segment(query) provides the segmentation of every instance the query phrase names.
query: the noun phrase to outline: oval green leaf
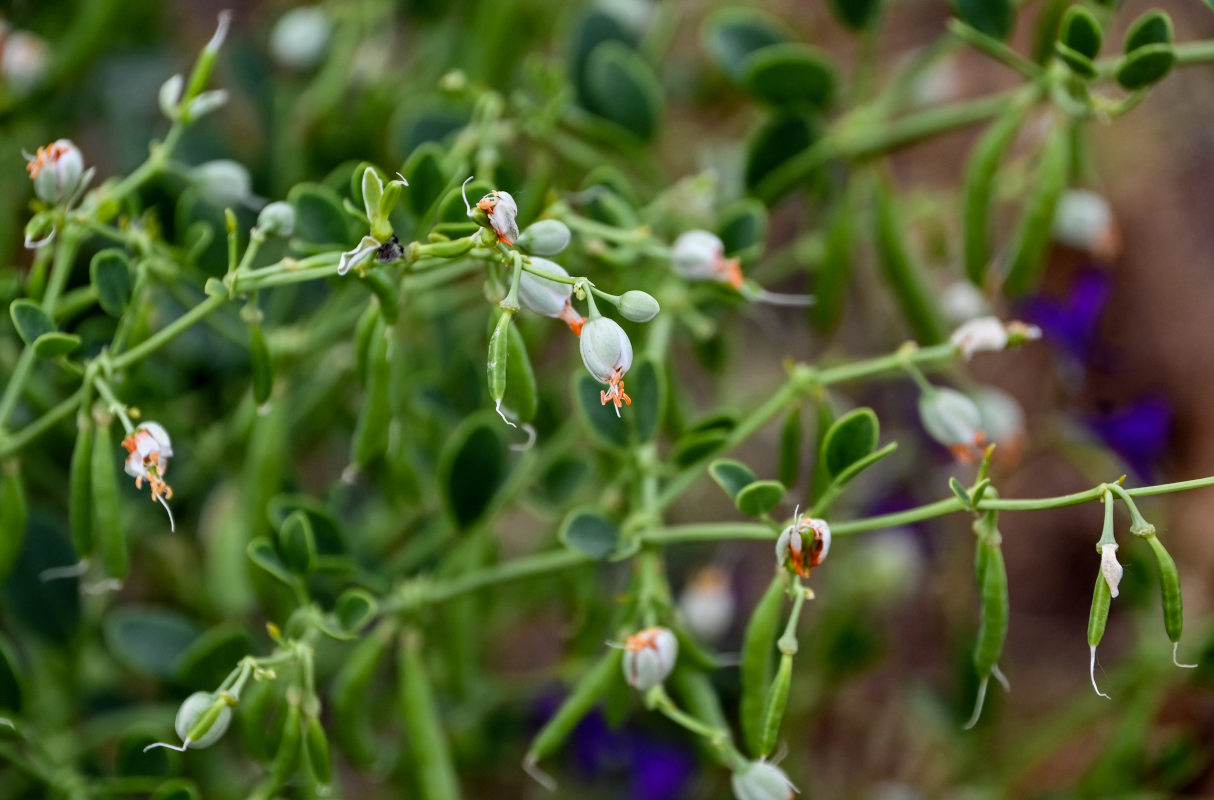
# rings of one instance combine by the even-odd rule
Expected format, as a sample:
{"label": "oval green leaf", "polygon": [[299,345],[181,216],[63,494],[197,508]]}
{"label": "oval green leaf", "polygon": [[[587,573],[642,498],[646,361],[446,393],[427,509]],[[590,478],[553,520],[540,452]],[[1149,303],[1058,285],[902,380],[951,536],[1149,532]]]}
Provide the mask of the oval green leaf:
{"label": "oval green leaf", "polygon": [[301,183],[293,187],[288,194],[288,200],[296,211],[296,235],[311,243],[329,245],[343,249],[354,243],[353,231],[339,195],[332,189],[321,184]]}
{"label": "oval green leaf", "polygon": [[265,537],[258,537],[249,542],[247,549],[248,556],[256,565],[285,584],[295,586],[291,574],[283,562],[271,541]]}
{"label": "oval green leaf", "polygon": [[1125,88],[1131,90],[1141,89],[1156,83],[1169,73],[1176,61],[1174,50],[1170,44],[1154,44],[1140,47],[1122,59],[1116,71],[1116,80]]}
{"label": "oval green leaf", "polygon": [[818,110],[826,109],[833,99],[837,82],[837,70],[826,55],[817,49],[798,43],[786,43],[765,47],[744,60],[740,83],[755,97],[777,106],[804,104]]}
{"label": "oval green leaf", "polygon": [[176,681],[195,691],[212,690],[221,683],[240,659],[253,651],[254,645],[253,639],[242,624],[231,622],[224,622],[208,630],[192,642],[180,655],[174,667]]}
{"label": "oval green leaf", "polygon": [[1073,51],[1090,60],[1096,58],[1100,50],[1103,36],[1100,24],[1093,13],[1082,5],[1073,5],[1066,11],[1061,25],[1060,42]]}
{"label": "oval green leaf", "polygon": [[786,492],[785,486],[778,481],[766,480],[754,482],[742,489],[735,498],[735,504],[739,511],[750,516],[758,517],[771,511],[780,503]]}
{"label": "oval green leaf", "polygon": [[599,44],[591,54],[587,64],[586,85],[595,113],[625,129],[641,140],[646,141],[652,138],[658,128],[662,107],[662,87],[651,66],[638,54],[624,44],[612,41]]}
{"label": "oval green leaf", "polygon": [[710,429],[698,431],[691,431],[680,438],[675,447],[673,455],[674,462],[682,468],[710,455],[718,450],[725,444],[729,435],[728,431],[717,429]]}
{"label": "oval green leaf", "polygon": [[447,179],[443,164],[444,149],[434,142],[427,142],[412,152],[402,168],[402,174],[409,183],[404,192],[405,206],[417,217],[423,217],[442,195]]}
{"label": "oval green leaf", "polygon": [[764,180],[778,172],[783,165],[809,148],[817,137],[816,129],[809,117],[796,113],[787,112],[776,115],[760,126],[748,140],[745,170],[745,186],[753,194]]}
{"label": "oval green leaf", "polygon": [[602,560],[615,553],[619,545],[619,533],[615,525],[598,511],[583,509],[572,512],[564,521],[558,535],[559,540],[567,547],[596,560]]}
{"label": "oval green leaf", "polygon": [[1173,26],[1170,16],[1162,10],[1154,9],[1146,12],[1136,19],[1127,32],[1124,44],[1124,50],[1127,55],[1142,47],[1155,44],[1170,44],[1173,40]]}
{"label": "oval green leaf", "polygon": [[344,631],[351,633],[356,633],[360,631],[371,622],[378,612],[378,604],[374,597],[364,590],[357,588],[352,588],[342,593],[337,602],[336,607],[337,618]]}
{"label": "oval green leaf", "polygon": [[1015,15],[1015,8],[1011,0],[953,0],[952,5],[957,16],[978,31],[999,40],[1006,39],[1013,27]]}
{"label": "oval green leaf", "polygon": [[755,199],[747,198],[733,204],[724,210],[718,220],[716,231],[724,246],[724,251],[727,255],[747,261],[758,258],[763,252],[769,219],[766,207]]}
{"label": "oval green leaf", "polygon": [[90,279],[97,293],[99,304],[106,313],[119,318],[130,300],[132,292],[132,283],[129,260],[125,252],[116,248],[110,248],[101,251],[94,255],[90,263]]}
{"label": "oval green leaf", "polygon": [[19,335],[27,345],[31,345],[41,336],[55,330],[55,325],[49,316],[34,301],[27,299],[20,299],[13,302],[10,306],[10,316]]}
{"label": "oval green leaf", "polygon": [[506,448],[501,420],[494,412],[488,412],[488,416],[480,414],[467,418],[453,433],[440,457],[438,474],[444,504],[451,518],[458,528],[465,531],[481,520],[489,509],[507,475]]}
{"label": "oval green leaf", "polygon": [[158,679],[171,679],[182,655],[199,636],[200,630],[183,615],[166,609],[126,607],[116,609],[108,614],[104,622],[104,635],[109,651],[121,662],[133,670]]}
{"label": "oval green leaf", "polygon": [[879,421],[872,409],[865,407],[852,410],[839,418],[832,424],[823,438],[820,456],[823,460],[827,475],[833,480],[851,465],[872,453],[876,448],[879,437]]}
{"label": "oval green leaf", "polygon": [[753,471],[745,464],[736,460],[724,459],[719,459],[712,462],[707,469],[713,479],[732,499],[736,500],[738,494],[749,485],[756,482],[757,478]]}
{"label": "oval green leaf", "polygon": [[82,340],[78,335],[64,333],[56,331],[52,331],[43,334],[36,339],[33,345],[33,349],[36,356],[43,359],[52,359],[70,354],[79,348]]}
{"label": "oval green leaf", "polygon": [[703,32],[703,41],[705,48],[722,72],[735,82],[742,82],[747,63],[752,54],[767,47],[787,42],[790,38],[784,26],[775,18],[755,10],[739,8],[727,8],[712,14],[706,21]]}

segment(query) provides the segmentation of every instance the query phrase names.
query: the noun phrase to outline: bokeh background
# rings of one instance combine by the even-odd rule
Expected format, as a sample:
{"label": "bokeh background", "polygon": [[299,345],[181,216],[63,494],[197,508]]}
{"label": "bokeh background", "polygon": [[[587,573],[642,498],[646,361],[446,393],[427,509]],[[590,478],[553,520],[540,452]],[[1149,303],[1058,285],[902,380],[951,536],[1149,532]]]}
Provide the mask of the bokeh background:
{"label": "bokeh background", "polygon": [[[1214,797],[1214,589],[1214,491],[1202,490],[1143,503],[1179,563],[1187,606],[1183,658],[1202,662],[1194,672],[1173,669],[1160,618],[1153,565],[1143,547],[1123,546],[1127,573],[1100,652],[1099,678],[1114,700],[1096,698],[1088,684],[1085,632],[1101,513],[1096,505],[1003,516],[1011,597],[1011,624],[1003,662],[1013,693],[992,691],[981,726],[961,732],[975,690],[968,657],[977,616],[967,519],[955,518],[837,541],[830,564],[815,576],[785,729],[786,767],[809,798]],[[256,194],[279,200],[297,180],[319,180],[350,159],[400,165],[419,142],[444,134],[442,78],[452,70],[508,95],[527,81],[528,64],[565,64],[584,3],[531,0],[353,0],[324,4],[337,24],[321,65],[296,68],[274,57],[270,33],[292,2],[182,0],[9,0],[0,9],[9,27],[41,36],[51,70],[28,92],[9,88],[0,99],[0,254],[19,269],[31,259],[20,243],[31,194],[20,153],[59,137],[71,137],[105,178],[132,170],[165,127],[156,104],[156,90],[209,36],[221,8],[234,10],[233,27],[215,81],[233,94],[229,106],[191,130],[180,151],[187,163],[229,157],[249,166]],[[1214,285],[1214,237],[1208,192],[1214,184],[1214,66],[1177,69],[1133,114],[1087,127],[1092,168],[1083,185],[1105,196],[1115,216],[1119,245],[1098,254],[1055,245],[1039,292],[1013,304],[986,297],[993,310],[1041,325],[1045,339],[1016,353],[979,356],[970,365],[974,381],[1009,392],[1024,410],[1023,438],[996,459],[996,482],[1005,497],[1033,497],[1077,491],[1125,473],[1132,485],[1214,475],[1214,353],[1209,332]],[[700,24],[719,2],[616,0],[603,7],[641,29],[654,25],[666,113],[645,163],[658,166],[653,188],[711,169],[725,196],[739,194],[744,143],[763,112],[725,82],[703,50]],[[826,359],[886,352],[907,337],[871,265],[860,261],[840,327],[818,332],[799,310],[758,308],[734,315],[718,347],[723,380],[689,368],[685,379],[714,403],[744,407],[782,375],[782,359]],[[461,708],[451,708],[467,796],[544,797],[517,767],[528,736],[554,707],[563,690],[552,674],[572,619],[558,606],[499,624],[492,635],[491,666],[510,685],[481,729],[460,729]],[[626,721],[613,726],[597,712],[581,726],[557,763],[561,797],[705,798],[727,796],[727,774],[704,763],[686,735],[635,705]],[[891,466],[865,478],[847,511],[858,515],[891,511],[946,496],[948,475],[966,473],[921,435],[906,380],[843,389],[849,401],[878,409],[887,438],[903,443]],[[889,161],[900,188],[941,296],[957,280],[958,186],[978,126],[897,151]],[[736,653],[747,613],[769,581],[771,553],[767,544],[676,547],[668,556],[677,589],[708,565],[722,567],[739,613],[715,646]],[[936,0],[895,0],[880,35],[877,81],[887,80],[911,53],[942,36],[950,9]],[[1015,85],[1017,77],[979,54],[961,49],[914,87],[921,105],[963,99]],[[846,77],[860,47],[822,2],[757,3],[805,40],[831,53]],[[1214,36],[1214,12],[1200,3],[1127,1],[1108,41],[1142,11],[1159,6],[1173,15],[1179,42]],[[767,251],[782,251],[821,223],[813,201],[795,193],[773,207]],[[729,499],[706,479],[673,509],[673,521],[737,519]],[[756,259],[752,274],[790,292],[812,288],[813,243],[793,269]],[[526,551],[551,532],[523,513],[498,525],[507,551]],[[776,469],[777,424],[736,454],[763,475]],[[349,795],[393,797],[390,780],[350,772],[344,780]],[[737,671],[726,667],[716,679],[729,709],[737,697]],[[564,162],[559,172],[574,190],[587,168]],[[5,374],[17,351],[8,339],[0,345]],[[1010,42],[1025,50],[1032,39],[1026,23]],[[20,631],[10,600],[0,624]],[[171,196],[186,180],[169,177],[160,189]],[[608,574],[597,590],[619,590],[619,577]],[[211,766],[241,761],[236,747]],[[1042,3],[1028,2],[1020,15],[1028,21]]]}

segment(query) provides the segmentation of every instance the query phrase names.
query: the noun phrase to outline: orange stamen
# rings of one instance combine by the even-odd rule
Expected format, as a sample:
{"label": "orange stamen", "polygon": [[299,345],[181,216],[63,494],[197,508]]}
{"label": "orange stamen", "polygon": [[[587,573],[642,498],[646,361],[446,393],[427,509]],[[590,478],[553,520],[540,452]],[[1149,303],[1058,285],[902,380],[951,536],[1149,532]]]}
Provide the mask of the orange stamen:
{"label": "orange stamen", "polygon": [[744,280],[739,260],[735,258],[733,259],[722,259],[718,261],[717,267],[717,271],[723,281],[727,282],[736,290],[741,290]]}
{"label": "orange stamen", "polygon": [[33,158],[30,158],[26,166],[30,178],[36,178],[40,171],[50,163],[56,162],[67,150],[66,146],[56,143],[38,148]]}
{"label": "orange stamen", "polygon": [[571,331],[577,336],[581,335],[582,329],[587,319],[576,312],[567,300],[565,306],[558,318],[566,322]]}

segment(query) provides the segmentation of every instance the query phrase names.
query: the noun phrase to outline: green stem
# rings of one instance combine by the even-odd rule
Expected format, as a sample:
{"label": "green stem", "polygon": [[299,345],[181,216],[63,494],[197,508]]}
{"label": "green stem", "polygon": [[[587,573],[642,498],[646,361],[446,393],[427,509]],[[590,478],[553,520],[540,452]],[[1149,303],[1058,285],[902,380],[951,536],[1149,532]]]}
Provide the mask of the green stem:
{"label": "green stem", "polygon": [[117,370],[126,368],[140,361],[167,344],[179,335],[227,302],[227,297],[211,296],[138,345],[112,359],[111,364],[112,368]]}
{"label": "green stem", "polygon": [[411,609],[420,603],[430,604],[444,602],[458,596],[503,584],[552,573],[560,572],[590,563],[593,559],[578,552],[570,550],[553,550],[522,557],[465,573],[451,578],[434,581],[421,587],[418,595],[413,594],[418,588],[415,582],[407,583],[382,605],[382,611],[390,613]]}
{"label": "green stem", "polygon": [[128,415],[125,404],[119,401],[106,381],[100,375],[93,375],[92,380],[93,384],[97,389],[99,394],[106,402],[110,411],[118,416],[127,434],[133,433],[134,427]]}
{"label": "green stem", "polygon": [[1042,70],[1040,66],[1017,53],[1001,41],[985,34],[957,19],[951,19],[948,23],[948,29],[951,34],[1015,71],[1028,80],[1035,80],[1041,76]]}
{"label": "green stem", "polygon": [[734,769],[748,763],[733,745],[727,731],[715,727],[695,717],[678,707],[666,692],[663,686],[659,685],[650,690],[646,697],[647,703],[672,721],[688,730],[705,738],[725,755],[727,761]]}
{"label": "green stem", "polygon": [[85,390],[82,386],[77,391],[41,416],[12,435],[3,437],[0,441],[0,460],[16,453],[60,421],[68,417],[77,410],[85,395]]}

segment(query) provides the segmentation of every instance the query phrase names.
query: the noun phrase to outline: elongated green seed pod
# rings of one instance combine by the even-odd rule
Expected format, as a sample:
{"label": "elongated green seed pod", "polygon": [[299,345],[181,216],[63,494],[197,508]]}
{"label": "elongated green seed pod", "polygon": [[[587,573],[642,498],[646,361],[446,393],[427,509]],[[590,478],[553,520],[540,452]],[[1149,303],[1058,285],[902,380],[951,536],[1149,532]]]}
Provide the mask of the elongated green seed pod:
{"label": "elongated green seed pod", "polygon": [[852,192],[841,197],[827,225],[824,251],[814,287],[815,302],[809,309],[809,320],[820,330],[831,330],[837,325],[842,314],[844,299],[853,264],[854,248],[853,204],[851,200]]}
{"label": "elongated green seed pod", "polygon": [[20,553],[25,537],[27,525],[27,504],[18,466],[15,461],[7,464],[0,464],[3,475],[0,479],[0,585],[5,580]]}
{"label": "elongated green seed pod", "polygon": [[1005,566],[1001,550],[998,545],[982,543],[978,546],[988,548],[981,586],[981,616],[974,656],[975,665],[979,674],[986,675],[996,666],[1001,654],[1008,627],[1009,607],[1007,580]]}
{"label": "elongated green seed pod", "polygon": [[508,333],[513,317],[512,312],[503,312],[499,318],[490,337],[488,349],[487,369],[488,383],[491,399],[499,410],[506,392],[509,351],[509,337]]}
{"label": "elongated green seed pod", "polygon": [[1059,126],[1050,132],[1041,154],[1036,184],[1026,201],[1018,229],[1009,248],[1004,289],[1010,297],[1025,293],[1035,285],[1049,245],[1057,202],[1067,182],[1070,163],[1070,132],[1066,126]]}
{"label": "elongated green seed pod", "polygon": [[356,322],[354,337],[354,345],[357,373],[361,384],[366,385],[369,370],[368,368],[372,339],[377,330],[381,315],[377,304],[369,304]]}
{"label": "elongated green seed pod", "polygon": [[121,524],[119,489],[115,461],[117,454],[114,450],[109,425],[97,424],[91,454],[91,488],[93,504],[93,529],[106,573],[113,578],[124,579],[129,569],[129,558],[127,544]]}
{"label": "elongated green seed pod", "polygon": [[992,123],[975,146],[967,166],[963,194],[963,250],[966,275],[976,286],[982,286],[991,255],[989,240],[989,219],[995,179],[1001,161],[1019,129],[1027,111],[1027,107],[1012,107]]}
{"label": "elongated green seed pod", "polygon": [[420,794],[423,800],[458,800],[460,795],[456,774],[421,652],[420,637],[414,632],[407,632],[401,638],[398,667],[398,686],[402,720],[408,737]]}
{"label": "elongated green seed pod", "polygon": [[381,626],[360,641],[343,662],[334,679],[331,695],[333,706],[333,725],[337,742],[350,759],[359,766],[367,767],[376,760],[376,743],[371,730],[369,712],[373,704],[368,696],[368,688],[378,665],[388,650],[393,632],[392,626]]}
{"label": "elongated green seed pod", "polygon": [[305,722],[304,737],[304,749],[309,767],[315,780],[320,784],[329,784],[332,780],[332,770],[329,743],[323,727],[316,716],[308,716]]}
{"label": "elongated green seed pod", "polygon": [[533,419],[538,408],[538,391],[535,377],[522,335],[517,326],[510,325],[507,333],[506,404],[521,422],[528,422]]}
{"label": "elongated green seed pod", "polygon": [[249,800],[268,800],[276,794],[293,772],[299,756],[302,733],[301,726],[301,713],[297,703],[288,702],[286,713],[273,762],[269,774],[249,795]]}
{"label": "elongated green seed pod", "polygon": [[399,290],[396,284],[386,275],[380,271],[371,271],[359,278],[375,296],[379,304],[383,319],[390,325],[394,324],[399,316],[401,305]]}
{"label": "elongated green seed pod", "polygon": [[273,385],[273,371],[270,351],[260,324],[253,324],[249,326],[249,344],[250,365],[252,376],[252,386],[254,401],[259,405],[264,404],[271,396]]}
{"label": "elongated green seed pod", "polygon": [[874,212],[876,250],[882,273],[903,312],[909,326],[918,341],[926,345],[939,343],[945,337],[931,291],[919,264],[913,258],[907,246],[905,234],[899,221],[893,196],[887,181],[883,179],[875,183]]}
{"label": "elongated green seed pod", "polygon": [[623,650],[612,647],[580,678],[557,711],[544,725],[532,741],[527,752],[525,763],[533,765],[555,752],[568,737],[574,728],[600,701],[607,693],[613,684],[620,679]]}
{"label": "elongated green seed pod", "polygon": [[1111,602],[1111,591],[1103,575],[1098,571],[1090,610],[1087,634],[1087,639],[1090,649],[1090,676],[1093,687],[1097,694],[1107,698],[1108,696],[1100,691],[1095,680],[1094,671],[1096,649],[1104,634]]}
{"label": "elongated green seed pod", "polygon": [[267,679],[253,681],[245,688],[236,711],[237,722],[240,729],[242,741],[247,753],[258,760],[265,760],[271,757],[272,734],[267,728],[267,722],[272,716],[273,705],[278,693],[275,681]]}
{"label": "elongated green seed pod", "polygon": [[361,466],[369,463],[386,450],[388,438],[387,433],[391,415],[390,401],[391,355],[391,329],[381,322],[376,325],[369,344],[368,369],[363,408],[356,424],[352,444],[352,461]]}
{"label": "elongated green seed pod", "polygon": [[476,242],[474,237],[464,237],[453,240],[427,243],[419,246],[419,255],[426,256],[453,258],[464,255],[472,249]]}
{"label": "elongated green seed pod", "polygon": [[782,719],[786,706],[791,684],[793,656],[789,654],[783,654],[774,679],[768,692],[761,724],[760,756],[767,757],[775,748]]}
{"label": "elongated green seed pod", "polygon": [[1183,608],[1178,571],[1175,562],[1155,534],[1145,537],[1155,556],[1159,571],[1162,594],[1162,605],[1166,632],[1171,642],[1176,643],[1181,639],[1183,623]]}
{"label": "elongated green seed pod", "polygon": [[775,577],[756,607],[747,626],[743,646],[741,669],[740,719],[744,743],[753,754],[760,755],[762,740],[762,720],[765,704],[765,694],[772,672],[772,662],[786,587],[786,573],[782,572]]}
{"label": "elongated green seed pod", "polygon": [[81,412],[78,417],[78,429],[69,467],[69,524],[74,546],[78,557],[82,559],[88,557],[93,551],[93,532],[91,478],[91,456],[94,438],[93,423],[87,412]]}

